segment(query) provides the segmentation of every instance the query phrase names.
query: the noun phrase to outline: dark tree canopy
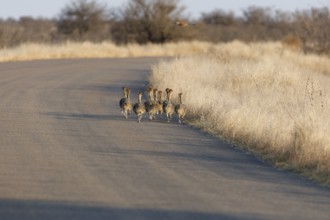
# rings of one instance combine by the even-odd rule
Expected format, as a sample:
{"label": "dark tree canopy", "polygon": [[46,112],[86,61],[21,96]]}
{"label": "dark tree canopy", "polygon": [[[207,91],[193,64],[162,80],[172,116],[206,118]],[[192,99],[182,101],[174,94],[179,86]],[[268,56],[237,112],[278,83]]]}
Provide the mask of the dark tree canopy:
{"label": "dark tree canopy", "polygon": [[92,1],[84,0],[77,0],[71,2],[63,8],[60,14],[58,22],[58,31],[65,36],[69,36],[71,39],[80,40],[86,40],[86,39],[95,41],[102,40],[103,36],[108,34],[109,30],[109,25],[107,22],[107,11],[106,7],[93,0]]}
{"label": "dark tree canopy", "polygon": [[123,42],[127,43],[129,42],[146,43],[151,42],[158,43],[162,43],[183,37],[184,33],[175,27],[174,22],[182,17],[183,7],[179,7],[179,0],[130,0],[125,7],[121,9],[116,13],[114,13],[114,19],[116,20],[116,24],[113,29],[114,38],[115,38],[117,42]]}

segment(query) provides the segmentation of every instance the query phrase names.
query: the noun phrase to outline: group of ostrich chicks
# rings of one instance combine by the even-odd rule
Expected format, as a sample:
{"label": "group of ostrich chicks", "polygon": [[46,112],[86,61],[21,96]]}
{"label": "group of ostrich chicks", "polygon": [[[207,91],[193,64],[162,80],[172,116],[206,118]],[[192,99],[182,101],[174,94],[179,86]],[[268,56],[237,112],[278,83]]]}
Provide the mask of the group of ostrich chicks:
{"label": "group of ostrich chicks", "polygon": [[148,100],[142,103],[142,92],[138,92],[138,101],[133,105],[130,99],[130,88],[122,87],[124,97],[120,99],[119,104],[121,111],[122,115],[127,119],[131,112],[133,110],[137,117],[137,121],[139,124],[141,120],[144,113],[148,113],[149,119],[154,120],[156,119],[156,115],[160,115],[161,120],[162,118],[162,113],[166,114],[167,122],[171,122],[170,121],[175,112],[178,116],[178,122],[181,124],[187,110],[187,106],[182,103],[182,93],[178,93],[179,99],[179,103],[175,105],[171,101],[173,90],[168,88],[166,90],[166,100],[164,101],[162,100],[163,92],[153,88],[149,87],[147,91],[148,93]]}

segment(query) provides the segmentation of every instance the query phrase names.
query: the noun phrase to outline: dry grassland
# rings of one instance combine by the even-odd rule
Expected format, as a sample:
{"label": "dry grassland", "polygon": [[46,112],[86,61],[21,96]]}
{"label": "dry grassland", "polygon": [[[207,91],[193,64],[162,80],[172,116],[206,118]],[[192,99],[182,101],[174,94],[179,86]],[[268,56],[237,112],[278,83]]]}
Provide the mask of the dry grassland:
{"label": "dry grassland", "polygon": [[82,43],[67,42],[67,43],[58,45],[28,44],[24,44],[15,48],[1,49],[0,52],[0,62],[17,61],[39,60],[48,59],[86,58],[100,58],[123,57],[142,57],[149,56],[147,57],[160,56],[178,56],[192,54],[206,53],[211,45],[210,43],[196,42],[190,42],[170,43],[162,45],[149,44],[145,45],[131,44],[123,46],[119,46],[111,42],[96,43],[86,42]]}
{"label": "dry grassland", "polygon": [[328,58],[310,55],[305,55],[283,48],[280,43],[248,44],[237,42],[227,44],[216,45],[206,54],[202,55],[178,58],[171,61],[163,61],[154,66],[149,80],[152,85],[159,89],[172,88],[175,93],[183,92],[185,96],[185,103],[189,109],[188,123],[195,125],[213,134],[221,136],[233,141],[260,155],[265,159],[271,161],[278,166],[304,173],[306,175],[323,183],[330,183],[330,110],[330,95],[330,62]]}

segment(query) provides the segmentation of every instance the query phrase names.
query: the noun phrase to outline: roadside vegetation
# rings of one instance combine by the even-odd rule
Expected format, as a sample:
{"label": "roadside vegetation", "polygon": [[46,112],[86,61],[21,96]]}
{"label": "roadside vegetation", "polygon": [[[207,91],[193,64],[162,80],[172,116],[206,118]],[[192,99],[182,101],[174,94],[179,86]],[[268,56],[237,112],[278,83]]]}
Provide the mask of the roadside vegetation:
{"label": "roadside vegetation", "polygon": [[[23,16],[19,18],[0,18],[0,50],[17,47],[21,45],[32,44],[62,45],[71,42],[79,43],[86,42],[98,43],[107,42],[112,42],[117,45],[136,44],[147,44],[151,43],[160,44],[185,41],[199,41],[217,43],[224,43],[236,40],[247,43],[256,42],[281,41],[285,39],[295,42],[303,52],[330,55],[330,28],[324,28],[330,25],[330,9],[320,3],[320,7],[291,12],[283,11],[276,9],[253,6],[243,9],[239,16],[232,12],[222,10],[221,5],[212,11],[202,13],[199,18],[190,18],[184,5],[178,0],[128,0],[121,7],[117,8],[99,2],[95,0],[72,0],[60,10],[57,16],[53,18],[36,18],[29,16]],[[185,28],[181,28],[175,25],[175,21],[185,21],[195,25]]]}
{"label": "roadside vegetation", "polygon": [[300,172],[323,183],[330,184],[330,138],[328,134],[330,127],[330,99],[329,95],[330,87],[330,59],[325,57],[306,55],[291,50],[279,43],[245,44],[238,41],[213,47],[209,53],[202,55],[185,57],[164,61],[154,66],[149,80],[152,85],[159,89],[172,88],[175,93],[183,92],[189,112],[186,122],[202,129],[212,134],[223,137],[262,156],[266,160],[272,161],[275,165]]}
{"label": "roadside vegetation", "polygon": [[168,56],[181,56],[185,55],[206,53],[211,46],[212,48],[212,43],[193,41],[188,42],[183,42],[160,44],[136,44],[117,45],[112,42],[93,43],[91,42],[69,42],[57,45],[41,44],[35,44],[31,43],[18,46],[18,47],[0,50],[0,62],[17,61],[52,59],[82,58],[100,58],[123,57],[137,57]]}

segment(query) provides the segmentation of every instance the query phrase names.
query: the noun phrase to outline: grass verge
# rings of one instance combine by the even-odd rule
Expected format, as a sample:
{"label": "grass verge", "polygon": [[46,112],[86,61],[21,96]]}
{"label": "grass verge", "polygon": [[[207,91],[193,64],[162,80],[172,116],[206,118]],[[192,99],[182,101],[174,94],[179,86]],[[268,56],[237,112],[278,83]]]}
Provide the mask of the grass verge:
{"label": "grass verge", "polygon": [[285,49],[279,44],[245,44],[238,42],[231,43],[215,46],[207,53],[202,55],[178,58],[168,61],[162,61],[153,67],[149,82],[158,89],[172,88],[175,93],[183,92],[185,97],[184,101],[189,110],[187,122],[211,133],[228,139],[262,156],[265,160],[272,161],[275,165],[300,172],[315,180],[330,185],[330,137],[327,133],[330,129],[330,101],[328,93],[330,89],[329,65],[330,61],[328,58],[302,54]]}

